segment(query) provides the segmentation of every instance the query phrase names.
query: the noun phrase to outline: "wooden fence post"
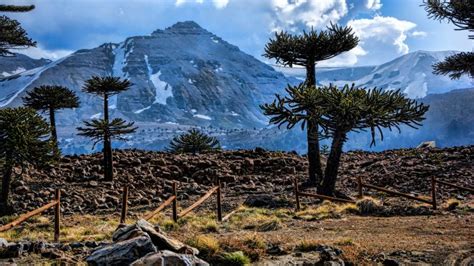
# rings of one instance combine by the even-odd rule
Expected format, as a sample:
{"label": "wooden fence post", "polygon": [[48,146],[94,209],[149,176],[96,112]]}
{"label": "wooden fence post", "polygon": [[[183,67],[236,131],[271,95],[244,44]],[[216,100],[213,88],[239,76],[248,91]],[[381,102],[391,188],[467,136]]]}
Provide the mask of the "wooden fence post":
{"label": "wooden fence post", "polygon": [[294,181],[294,185],[296,200],[296,211],[299,211],[300,209],[299,192],[298,185],[298,181],[296,177],[295,177]]}
{"label": "wooden fence post", "polygon": [[172,207],[172,211],[173,221],[176,222],[177,222],[178,218],[177,211],[177,197],[176,186],[176,182],[173,182],[172,185],[173,194],[175,197],[173,201]]}
{"label": "wooden fence post", "polygon": [[363,197],[362,179],[359,175],[357,178],[358,188],[358,197],[361,198]]}
{"label": "wooden fence post", "polygon": [[55,199],[57,202],[55,206],[55,213],[54,232],[54,242],[58,242],[59,241],[60,231],[60,193],[60,189],[56,188],[55,193]]}
{"label": "wooden fence post", "polygon": [[432,197],[432,201],[433,209],[435,210],[437,209],[436,192],[436,180],[434,176],[431,176],[431,187]]}
{"label": "wooden fence post", "polygon": [[222,216],[221,199],[221,182],[219,179],[217,183],[218,186],[217,191],[217,220],[220,222],[222,222]]}
{"label": "wooden fence post", "polygon": [[123,188],[122,203],[121,216],[120,220],[120,224],[125,224],[126,222],[126,217],[128,205],[128,186],[126,185],[125,184]]}

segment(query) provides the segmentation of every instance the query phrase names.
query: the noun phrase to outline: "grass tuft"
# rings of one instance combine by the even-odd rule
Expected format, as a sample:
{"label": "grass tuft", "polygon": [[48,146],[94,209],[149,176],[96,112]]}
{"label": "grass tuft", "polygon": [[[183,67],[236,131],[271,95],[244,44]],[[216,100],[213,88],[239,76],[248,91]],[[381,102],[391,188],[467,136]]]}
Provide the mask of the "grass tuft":
{"label": "grass tuft", "polygon": [[221,261],[222,265],[234,266],[249,265],[251,261],[250,260],[242,251],[234,251],[236,252],[229,253],[225,253],[222,255],[222,259]]}
{"label": "grass tuft", "polygon": [[314,240],[304,240],[295,246],[295,250],[297,251],[304,252],[309,252],[318,250],[319,246],[320,248],[320,243]]}

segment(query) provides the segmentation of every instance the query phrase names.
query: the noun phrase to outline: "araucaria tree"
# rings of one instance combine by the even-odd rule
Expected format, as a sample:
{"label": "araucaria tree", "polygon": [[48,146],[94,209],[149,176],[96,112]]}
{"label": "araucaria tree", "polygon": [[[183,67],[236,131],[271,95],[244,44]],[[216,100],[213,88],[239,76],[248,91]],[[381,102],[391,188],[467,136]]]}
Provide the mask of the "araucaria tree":
{"label": "araucaria tree", "polygon": [[53,146],[53,152],[57,158],[60,154],[60,152],[57,141],[57,137],[55,113],[58,110],[68,108],[75,108],[79,107],[79,99],[73,91],[65,87],[61,86],[55,86],[43,85],[45,86],[36,87],[26,95],[23,99],[25,105],[34,109],[37,110],[49,113],[51,134],[51,139]]}
{"label": "araucaria tree", "polygon": [[326,195],[334,195],[339,165],[344,143],[347,139],[348,133],[352,131],[358,132],[370,129],[372,140],[371,145],[375,144],[376,133],[379,132],[383,140],[382,128],[395,129],[400,130],[400,125],[406,125],[417,128],[429,107],[407,98],[399,91],[384,91],[377,89],[368,90],[347,85],[341,89],[333,86],[318,88],[313,86],[309,87],[303,83],[297,86],[288,86],[287,90],[288,96],[284,97],[277,96],[277,100],[272,103],[262,106],[266,114],[272,117],[271,122],[280,125],[286,124],[289,129],[299,123],[304,124],[314,114],[307,112],[308,109],[316,107],[319,124],[328,136],[332,137],[332,142],[322,182],[318,184],[318,193]]}
{"label": "araucaria tree", "polygon": [[48,140],[49,128],[47,122],[31,108],[21,107],[19,108],[8,108],[0,110],[0,167],[3,171],[2,180],[2,190],[0,200],[0,213],[6,213],[9,209],[8,203],[9,198],[10,184],[14,175],[13,167],[21,167],[22,170],[25,163],[30,163],[36,165],[41,165],[49,161],[51,148],[49,138]]}
{"label": "araucaria tree", "polygon": [[[428,14],[428,17],[437,20],[442,21],[446,20],[456,26],[456,30],[466,30],[471,33],[474,32],[474,1],[470,0],[426,0],[423,5]],[[446,57],[444,61],[437,63],[433,66],[435,74],[442,75],[449,75],[451,79],[458,79],[463,75],[467,75],[474,79],[474,52],[462,52]],[[469,39],[474,39],[474,34],[469,35]]]}
{"label": "araucaria tree", "polygon": [[177,153],[191,153],[195,154],[204,151],[216,150],[220,149],[220,145],[218,140],[214,137],[210,137],[196,129],[192,129],[187,132],[181,135],[174,137],[170,143],[169,151]]}
{"label": "araucaria tree", "polygon": [[[5,16],[0,16],[0,56],[10,56],[14,54],[8,50],[14,49],[25,48],[37,45],[31,38],[29,38],[25,30],[21,27],[19,22],[13,19],[11,19]],[[34,9],[34,5],[26,6],[4,5],[0,5],[0,12],[26,12]]]}
{"label": "araucaria tree", "polygon": [[79,135],[85,136],[91,138],[94,142],[94,147],[98,142],[103,142],[103,153],[104,159],[103,163],[104,171],[104,179],[108,181],[113,181],[113,158],[111,142],[112,139],[116,139],[123,140],[123,135],[135,132],[137,128],[132,126],[135,124],[132,122],[127,122],[120,118],[116,118],[109,122],[109,106],[108,102],[110,97],[126,90],[130,88],[131,84],[128,80],[122,80],[118,77],[99,77],[95,76],[88,80],[87,80],[82,91],[99,96],[103,99],[103,119],[94,119],[89,122],[84,120],[85,127],[78,127]]}
{"label": "araucaria tree", "polygon": [[[316,86],[316,64],[321,61],[330,59],[357,46],[359,40],[355,35],[350,27],[341,27],[332,23],[327,29],[319,32],[312,30],[301,35],[293,35],[286,32],[281,32],[276,34],[274,39],[270,39],[265,48],[265,52],[264,56],[271,59],[275,59],[278,64],[291,67],[298,65],[306,68],[306,79],[305,83],[310,87]],[[307,133],[309,170],[309,182],[316,185],[321,179],[323,173],[320,160],[319,133],[319,118],[316,111],[311,109],[305,110],[312,116],[308,116],[305,124]]]}

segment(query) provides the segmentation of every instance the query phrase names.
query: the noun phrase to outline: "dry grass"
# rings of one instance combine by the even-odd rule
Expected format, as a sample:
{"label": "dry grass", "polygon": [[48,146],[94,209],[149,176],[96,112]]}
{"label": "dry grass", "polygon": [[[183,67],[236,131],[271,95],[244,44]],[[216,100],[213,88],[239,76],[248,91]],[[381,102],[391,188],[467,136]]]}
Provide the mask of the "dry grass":
{"label": "dry grass", "polygon": [[308,221],[312,221],[325,219],[332,218],[334,219],[341,218],[343,214],[348,213],[358,213],[359,209],[355,204],[338,204],[328,201],[323,201],[323,203],[315,207],[311,207],[304,210],[296,213],[295,216],[301,219]]}
{"label": "dry grass", "polygon": [[298,251],[303,252],[307,252],[316,251],[321,244],[317,241],[313,240],[303,240],[294,247],[295,250]]}
{"label": "dry grass", "polygon": [[[111,239],[112,234],[118,226],[118,218],[114,217],[105,217],[86,215],[81,216],[74,216],[68,217],[62,220],[60,234],[60,239],[65,242],[86,241],[101,241]],[[8,240],[8,241],[31,240],[37,240],[52,241],[54,237],[54,224],[51,217],[43,216],[36,216],[31,218],[19,226],[5,232],[0,232],[0,237]]]}

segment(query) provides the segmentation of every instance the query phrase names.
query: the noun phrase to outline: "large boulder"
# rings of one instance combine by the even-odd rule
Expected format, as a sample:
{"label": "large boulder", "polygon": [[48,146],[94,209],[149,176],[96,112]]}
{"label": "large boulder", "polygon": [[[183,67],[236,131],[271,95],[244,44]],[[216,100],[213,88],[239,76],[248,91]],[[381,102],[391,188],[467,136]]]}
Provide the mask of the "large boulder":
{"label": "large boulder", "polygon": [[148,235],[143,233],[142,235],[126,240],[115,243],[99,249],[93,252],[86,260],[89,265],[127,265],[133,262],[149,253],[158,251]]}
{"label": "large boulder", "polygon": [[187,254],[178,254],[174,252],[168,250],[165,250],[154,253],[150,253],[134,262],[130,265],[137,266],[147,266],[162,265],[185,266],[206,266],[210,265],[206,262],[193,255]]}
{"label": "large boulder", "polygon": [[159,228],[155,227],[151,224],[145,220],[141,219],[135,223],[135,224],[120,228],[113,234],[113,241],[116,242],[126,240],[137,236],[138,235],[145,233],[149,236],[152,242],[158,250],[170,250],[175,252],[184,253],[191,253],[196,255],[198,254],[198,250],[190,247],[179,241],[175,239],[169,237],[162,233]]}

